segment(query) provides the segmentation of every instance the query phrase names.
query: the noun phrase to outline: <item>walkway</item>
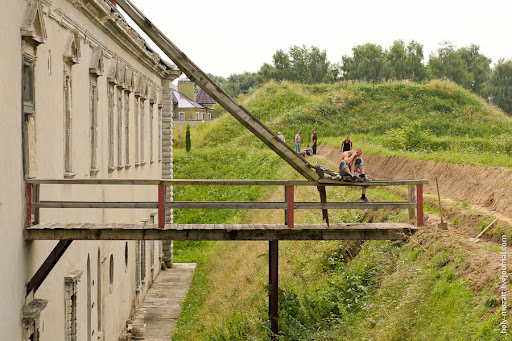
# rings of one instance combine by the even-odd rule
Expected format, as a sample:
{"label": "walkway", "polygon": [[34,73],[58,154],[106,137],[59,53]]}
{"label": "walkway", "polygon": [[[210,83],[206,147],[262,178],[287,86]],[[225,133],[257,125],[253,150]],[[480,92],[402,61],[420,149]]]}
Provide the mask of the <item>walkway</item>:
{"label": "walkway", "polygon": [[195,263],[175,263],[174,266],[166,271],[161,271],[149,291],[133,322],[133,326],[142,326],[146,323],[145,334],[145,341],[167,341],[172,340],[171,335],[180,314],[182,310],[181,305],[186,296],[191,284],[196,265]]}

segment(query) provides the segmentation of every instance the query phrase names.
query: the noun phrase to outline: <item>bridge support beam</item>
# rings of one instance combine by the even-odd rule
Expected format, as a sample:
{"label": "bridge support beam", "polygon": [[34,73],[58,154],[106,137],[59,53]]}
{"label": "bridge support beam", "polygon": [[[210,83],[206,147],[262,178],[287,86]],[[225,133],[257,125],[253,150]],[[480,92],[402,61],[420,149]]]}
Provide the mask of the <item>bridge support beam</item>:
{"label": "bridge support beam", "polygon": [[269,301],[269,316],[271,328],[271,334],[272,332],[271,340],[275,341],[278,333],[278,249],[279,251],[278,244],[279,243],[276,239],[275,241],[269,241],[269,284],[270,288]]}

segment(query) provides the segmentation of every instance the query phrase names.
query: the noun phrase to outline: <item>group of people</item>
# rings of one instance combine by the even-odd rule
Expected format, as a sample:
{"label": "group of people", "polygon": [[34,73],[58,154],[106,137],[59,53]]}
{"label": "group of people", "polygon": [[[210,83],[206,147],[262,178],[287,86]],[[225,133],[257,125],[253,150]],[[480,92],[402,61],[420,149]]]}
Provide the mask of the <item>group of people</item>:
{"label": "group of people", "polygon": [[[348,134],[342,142],[340,148],[341,155],[338,161],[339,169],[339,174],[342,180],[357,182],[367,182],[370,180],[366,177],[365,170],[365,165],[362,156],[363,152],[361,148],[352,149],[353,143]],[[295,136],[295,150],[298,155],[303,156],[308,156],[315,155],[317,151],[317,143],[318,139],[316,133],[313,129],[312,134],[312,147],[308,143],[305,149],[301,150],[301,139],[302,133],[300,130]],[[362,186],[362,195],[360,199],[368,203],[369,201],[366,196],[366,190],[369,186]],[[278,131],[278,138],[285,142],[285,137]]]}
{"label": "group of people", "polygon": [[[301,150],[301,139],[302,133],[300,130],[295,136],[295,150],[298,155],[305,156],[309,156],[317,154],[317,144],[318,140],[316,132],[312,129],[312,145],[307,144],[307,146],[305,149]],[[278,136],[281,134],[279,131]],[[284,143],[284,139],[282,139],[283,141]]]}

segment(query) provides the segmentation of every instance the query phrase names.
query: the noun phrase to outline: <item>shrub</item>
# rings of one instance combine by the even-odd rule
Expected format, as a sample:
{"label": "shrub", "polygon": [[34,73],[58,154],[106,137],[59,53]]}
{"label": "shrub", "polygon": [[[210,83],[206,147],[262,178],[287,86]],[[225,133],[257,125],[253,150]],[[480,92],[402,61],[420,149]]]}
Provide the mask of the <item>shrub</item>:
{"label": "shrub", "polygon": [[190,130],[190,126],[191,125],[187,124],[186,129],[186,138],[185,136],[186,142],[186,151],[189,152],[190,152],[191,148],[191,143]]}
{"label": "shrub", "polygon": [[403,124],[400,128],[388,130],[386,134],[386,144],[392,149],[412,151],[424,151],[431,150],[433,146],[433,138],[429,129],[422,129],[420,121],[414,121]]}

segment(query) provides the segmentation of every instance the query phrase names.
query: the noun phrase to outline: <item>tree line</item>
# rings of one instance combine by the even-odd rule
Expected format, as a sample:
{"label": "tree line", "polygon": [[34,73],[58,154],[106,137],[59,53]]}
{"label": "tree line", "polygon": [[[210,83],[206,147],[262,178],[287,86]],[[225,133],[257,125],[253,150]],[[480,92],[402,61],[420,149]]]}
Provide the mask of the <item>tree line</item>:
{"label": "tree line", "polygon": [[501,59],[491,68],[491,59],[482,54],[478,45],[457,48],[449,42],[445,42],[434,52],[429,55],[426,64],[422,45],[414,40],[406,44],[401,40],[397,40],[387,49],[383,49],[381,45],[369,43],[353,47],[351,56],[343,55],[340,63],[332,63],[327,59],[326,51],[314,46],[291,46],[289,51],[279,50],[274,53],[271,64],[265,63],[258,72],[246,72],[239,74],[233,74],[226,78],[212,75],[208,75],[233,97],[244,94],[270,80],[299,82],[307,84],[324,83],[332,83],[342,80],[358,80],[370,82],[380,82],[394,80],[408,80],[419,82],[435,79],[448,79],[494,103],[507,113],[512,116],[512,59]]}

